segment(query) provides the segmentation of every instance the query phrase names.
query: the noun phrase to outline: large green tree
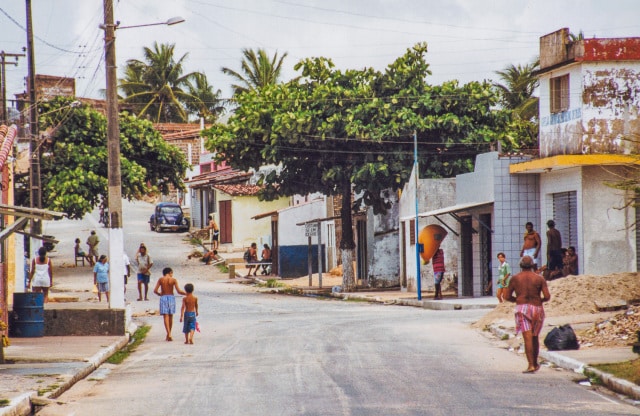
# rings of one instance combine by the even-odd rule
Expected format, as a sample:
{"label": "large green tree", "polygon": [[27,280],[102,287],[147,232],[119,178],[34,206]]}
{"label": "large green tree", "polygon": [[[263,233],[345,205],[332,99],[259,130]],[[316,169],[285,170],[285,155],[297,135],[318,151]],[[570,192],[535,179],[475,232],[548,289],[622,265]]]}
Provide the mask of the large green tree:
{"label": "large green tree", "polygon": [[[43,206],[48,209],[67,213],[69,218],[79,219],[99,204],[106,204],[107,188],[106,117],[87,105],[74,106],[68,98],[57,98],[49,102],[40,103],[40,130],[48,133],[47,139],[42,143],[41,174]],[[186,158],[180,149],[167,143],[153,127],[151,122],[123,113],[120,117],[122,196],[128,199],[138,198],[151,190],[167,194],[172,186],[180,189],[184,188],[183,179],[187,166]]]}
{"label": "large green tree", "polygon": [[284,53],[279,59],[277,51],[271,59],[270,59],[265,49],[259,49],[256,51],[252,49],[243,49],[243,58],[240,72],[234,70],[227,67],[222,67],[222,72],[235,78],[238,83],[232,85],[235,96],[246,91],[260,89],[266,86],[279,83],[283,62],[288,53]]}
{"label": "large green tree", "polygon": [[[238,169],[255,169],[268,163],[280,166],[262,178],[265,187],[261,197],[271,199],[277,196],[321,192],[326,195],[341,195],[344,202],[341,210],[342,232],[340,244],[343,265],[352,265],[354,244],[352,224],[352,210],[365,204],[373,207],[375,212],[382,212],[389,207],[388,193],[401,189],[409,176],[413,165],[413,133],[417,137],[420,161],[423,173],[430,177],[451,176],[472,169],[474,156],[488,149],[499,137],[508,117],[504,112],[493,110],[498,98],[488,83],[473,82],[462,86],[453,81],[439,86],[428,85],[426,78],[430,73],[426,59],[427,47],[425,43],[416,45],[381,72],[368,68],[360,70],[337,70],[328,58],[305,59],[295,66],[302,76],[286,84],[270,85],[241,94],[238,98],[238,107],[227,124],[217,124],[203,133],[208,136],[207,147]],[[354,287],[354,273],[351,267],[344,267],[343,286],[348,291]],[[356,195],[353,206],[348,203]]]}

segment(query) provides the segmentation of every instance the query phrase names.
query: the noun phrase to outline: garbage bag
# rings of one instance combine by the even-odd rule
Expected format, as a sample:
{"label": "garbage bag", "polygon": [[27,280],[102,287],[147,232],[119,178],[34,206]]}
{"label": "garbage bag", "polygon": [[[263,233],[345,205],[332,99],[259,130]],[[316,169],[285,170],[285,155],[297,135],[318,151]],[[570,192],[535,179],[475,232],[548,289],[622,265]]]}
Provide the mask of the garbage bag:
{"label": "garbage bag", "polygon": [[566,324],[552,329],[547,335],[544,340],[544,343],[548,350],[552,351],[565,350],[575,350],[579,349],[579,344],[574,331],[570,325]]}

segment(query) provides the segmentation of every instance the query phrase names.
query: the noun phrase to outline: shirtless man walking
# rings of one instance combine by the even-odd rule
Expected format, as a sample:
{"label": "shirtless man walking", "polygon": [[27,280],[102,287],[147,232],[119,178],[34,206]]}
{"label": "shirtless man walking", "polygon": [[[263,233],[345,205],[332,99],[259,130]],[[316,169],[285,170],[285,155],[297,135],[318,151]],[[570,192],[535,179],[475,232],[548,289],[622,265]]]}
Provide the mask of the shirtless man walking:
{"label": "shirtless man walking", "polygon": [[525,228],[526,226],[526,231],[524,235],[524,240],[522,248],[520,253],[520,257],[529,256],[531,257],[535,265],[537,265],[537,259],[541,246],[541,240],[539,234],[533,228],[533,222],[527,222]]}
{"label": "shirtless man walking", "polygon": [[515,313],[516,333],[522,333],[525,345],[525,352],[529,367],[522,373],[535,373],[540,367],[538,362],[539,350],[539,335],[543,325],[545,317],[543,303],[550,300],[550,295],[546,280],[541,276],[531,271],[535,266],[531,257],[525,255],[520,262],[521,272],[512,277],[506,290],[505,299],[516,303]]}
{"label": "shirtless man walking", "polygon": [[172,336],[171,336],[173,321],[173,316],[176,311],[176,306],[174,292],[174,288],[178,294],[185,295],[187,294],[180,288],[177,280],[173,276],[173,271],[170,267],[163,268],[163,276],[158,280],[153,292],[160,297],[159,309],[160,313],[163,317],[166,334],[166,341],[172,341]]}

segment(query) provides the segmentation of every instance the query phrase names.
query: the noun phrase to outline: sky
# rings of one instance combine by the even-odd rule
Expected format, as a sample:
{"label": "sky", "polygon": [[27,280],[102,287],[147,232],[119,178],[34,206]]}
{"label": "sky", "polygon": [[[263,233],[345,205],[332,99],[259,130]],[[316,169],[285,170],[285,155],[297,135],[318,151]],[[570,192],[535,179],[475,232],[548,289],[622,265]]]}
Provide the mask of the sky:
{"label": "sky", "polygon": [[[565,27],[573,33],[583,32],[586,37],[640,37],[640,1],[634,0],[366,0],[113,0],[115,20],[124,26],[163,22],[175,16],[183,17],[186,22],[171,26],[160,25],[116,30],[116,54],[119,78],[128,59],[143,59],[143,47],[152,47],[154,42],[175,44],[176,59],[187,53],[184,72],[198,71],[206,74],[210,84],[221,91],[221,98],[231,98],[233,78],[222,73],[221,68],[226,67],[239,71],[243,48],[265,48],[270,56],[286,54],[281,79],[286,80],[298,75],[293,67],[300,59],[317,56],[329,57],[341,69],[361,69],[367,67],[383,70],[416,42],[428,42],[427,58],[432,74],[428,80],[435,85],[453,79],[464,82],[499,79],[494,72],[512,64],[528,64],[539,54],[539,37]],[[102,0],[31,0],[32,8],[36,73],[76,78],[76,96],[101,99],[105,84],[103,31],[98,26],[104,21]],[[8,53],[22,53],[26,43],[26,8],[24,0],[0,0],[0,49]],[[6,65],[7,99],[13,99],[14,94],[24,92],[28,65],[24,56],[14,65]]]}

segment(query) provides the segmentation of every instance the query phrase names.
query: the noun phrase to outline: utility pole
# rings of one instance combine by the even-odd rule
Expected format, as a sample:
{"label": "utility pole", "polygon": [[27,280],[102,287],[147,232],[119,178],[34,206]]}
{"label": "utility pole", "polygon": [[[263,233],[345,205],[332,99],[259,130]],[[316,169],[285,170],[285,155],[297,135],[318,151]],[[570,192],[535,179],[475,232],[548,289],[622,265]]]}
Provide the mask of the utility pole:
{"label": "utility pole", "polygon": [[[18,57],[24,57],[26,54],[19,54],[7,53],[4,51],[0,51],[0,86],[2,98],[2,119],[0,120],[0,124],[8,124],[7,106],[6,91],[6,74],[5,65],[11,65],[18,66]],[[5,59],[8,57],[15,57],[15,62],[9,62]]]}
{"label": "utility pole", "polygon": [[111,290],[110,301],[110,308],[123,309],[125,305],[124,300],[124,284],[123,277],[124,261],[123,257],[124,249],[122,222],[122,199],[120,153],[120,140],[117,87],[117,76],[115,40],[115,29],[113,7],[113,0],[104,0],[103,4],[104,16],[104,33],[106,77],[107,129],[108,186],[109,232],[109,277]]}
{"label": "utility pole", "polygon": [[[30,206],[33,208],[42,208],[40,168],[40,147],[38,144],[38,134],[37,103],[35,79],[35,66],[32,17],[31,8],[31,0],[26,0],[27,36],[28,81],[29,90],[30,138]],[[31,219],[31,233],[37,235],[42,234],[42,224],[40,219]]]}

